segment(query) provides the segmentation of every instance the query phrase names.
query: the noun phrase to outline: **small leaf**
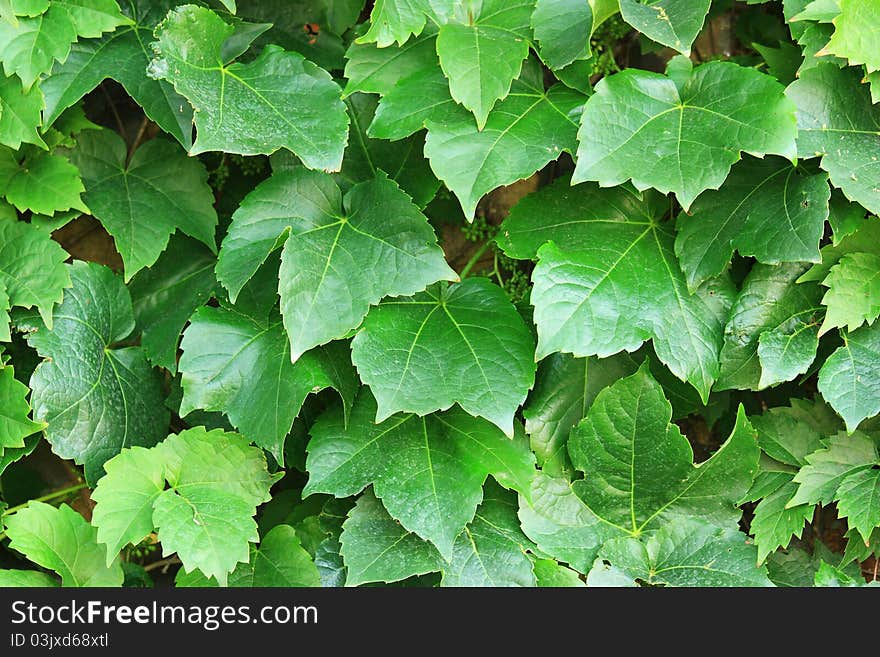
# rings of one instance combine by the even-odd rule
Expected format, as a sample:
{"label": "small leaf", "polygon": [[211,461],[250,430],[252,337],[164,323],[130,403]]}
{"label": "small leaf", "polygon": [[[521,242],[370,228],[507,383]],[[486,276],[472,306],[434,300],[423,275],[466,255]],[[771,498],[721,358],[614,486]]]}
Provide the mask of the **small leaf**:
{"label": "small leaf", "polygon": [[835,327],[846,327],[848,331],[853,331],[865,323],[872,324],[880,314],[880,254],[870,253],[847,253],[831,269],[823,284],[829,288],[821,301],[828,309],[820,332],[823,333]]}
{"label": "small leaf", "polygon": [[838,503],[838,508],[842,517],[846,517],[849,527],[858,531],[867,545],[874,530],[880,526],[880,467],[875,466],[871,469],[863,470],[849,476],[842,482],[837,491]]}
{"label": "small leaf", "polygon": [[869,469],[878,462],[878,449],[873,439],[864,433],[858,432],[847,435],[842,432],[830,438],[826,448],[817,451],[806,457],[808,463],[794,476],[794,482],[799,484],[798,490],[786,506],[791,507],[801,504],[829,504],[834,501],[838,488],[845,479],[860,471]]}
{"label": "small leaf", "polygon": [[0,173],[9,175],[5,180],[0,177],[0,196],[5,195],[7,200],[21,212],[28,210],[36,214],[53,216],[56,212],[75,209],[85,213],[90,212],[80,197],[85,190],[78,169],[64,157],[41,151],[28,156],[19,164],[4,147],[0,146]]}
{"label": "small leaf", "polygon": [[28,387],[15,379],[13,366],[0,366],[0,456],[8,448],[25,448],[25,438],[45,428],[45,423],[34,422],[28,417],[31,409],[25,398],[29,392]]}
{"label": "small leaf", "polygon": [[848,431],[854,431],[861,421],[880,413],[880,372],[877,367],[880,357],[880,323],[876,323],[872,326],[860,328],[843,336],[844,342],[826,361],[819,373],[818,387],[823,396],[845,421]]}
{"label": "small leaf", "polygon": [[620,0],[621,15],[624,20],[640,32],[654,41],[674,49],[685,55],[689,55],[691,46],[702,29],[711,5],[711,0]]}
{"label": "small leaf", "polygon": [[586,60],[590,55],[590,36],[594,28],[594,19],[591,4],[586,0],[536,0],[531,22],[535,37],[540,45],[540,54],[543,61],[554,70],[562,68],[577,60]]}

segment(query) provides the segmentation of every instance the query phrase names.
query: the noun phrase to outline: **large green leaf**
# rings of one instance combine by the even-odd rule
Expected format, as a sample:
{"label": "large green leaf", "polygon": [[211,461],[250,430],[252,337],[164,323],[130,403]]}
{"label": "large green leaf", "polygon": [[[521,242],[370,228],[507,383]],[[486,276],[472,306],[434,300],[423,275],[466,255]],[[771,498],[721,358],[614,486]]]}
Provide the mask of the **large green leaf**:
{"label": "large green leaf", "polygon": [[650,585],[697,587],[719,587],[774,586],[767,576],[766,568],[756,566],[756,549],[746,541],[746,537],[734,529],[720,528],[700,522],[697,518],[679,520],[664,527],[646,540],[629,537],[615,539],[605,544],[600,552],[600,558],[609,562],[632,578]]}
{"label": "large green leaf", "polygon": [[63,586],[78,587],[117,587],[123,584],[123,572],[118,558],[105,559],[105,548],[96,541],[97,530],[85,521],[82,516],[66,505],[56,508],[38,501],[31,501],[26,508],[5,518],[6,534],[10,540],[9,547],[25,555],[30,561],[54,571],[61,576]]}
{"label": "large green leaf", "polygon": [[[522,256],[533,252],[536,245],[550,241],[537,250],[539,261],[532,274],[534,317],[538,330],[538,359],[560,350],[578,356],[607,356],[623,350],[633,351],[650,338],[661,361],[679,378],[691,383],[705,402],[718,373],[718,355],[721,347],[722,329],[734,293],[727,277],[709,281],[691,295],[673,249],[675,236],[670,225],[657,222],[651,207],[629,189],[603,191],[594,185],[570,188],[561,180],[535,194],[534,204],[543,203],[543,209],[528,228],[513,218],[502,229],[502,244],[508,253]],[[627,208],[639,208],[639,213],[628,213]]]}
{"label": "large green leaf", "polygon": [[192,146],[192,129],[193,111],[187,100],[177,93],[169,82],[148,77],[146,71],[152,55],[149,45],[152,40],[152,30],[174,4],[173,0],[139,0],[124,4],[123,10],[134,20],[132,24],[122,26],[98,39],[81,40],[73,44],[69,55],[64,63],[56,63],[51,74],[39,84],[45,97],[44,125],[52,125],[64,111],[108,78],[115,79],[144,110],[146,115],[188,149]]}
{"label": "large green leaf", "polygon": [[87,481],[95,482],[103,471],[103,463],[130,445],[152,446],[167,433],[169,415],[163,404],[164,396],[160,377],[149,365],[140,346],[116,346],[134,330],[134,319],[129,294],[118,277],[106,267],[79,261],[68,267],[73,286],[65,292],[64,300],[55,313],[54,324],[51,330],[34,318],[21,322],[19,327],[27,331],[27,341],[44,359],[33,373],[30,383],[35,420],[47,422],[46,437],[58,455],[84,465]]}
{"label": "large green leaf", "polygon": [[724,331],[724,342],[720,358],[720,373],[716,388],[758,389],[793,378],[807,369],[814,359],[818,345],[818,325],[822,310],[820,301],[821,291],[816,284],[796,284],[805,267],[801,262],[775,266],[755,264],[746,278],[730,312],[730,316]]}
{"label": "large green leaf", "polygon": [[207,182],[207,171],[197,159],[187,157],[177,144],[163,139],[153,139],[140,146],[129,160],[125,143],[119,135],[109,130],[88,130],[80,134],[72,159],[79,169],[85,185],[84,199],[93,214],[113,237],[124,264],[126,281],[143,268],[152,266],[166,247],[172,233],[179,231],[197,239],[213,250],[215,246],[214,234],[217,222],[213,193]]}
{"label": "large green leaf", "polygon": [[180,412],[184,416],[195,409],[223,412],[243,435],[268,451],[283,465],[285,439],[307,396],[331,386],[340,393],[348,410],[358,389],[346,343],[334,343],[311,350],[292,363],[289,344],[282,327],[281,317],[274,311],[260,314],[249,308],[224,305],[219,308],[203,307],[194,314],[180,344],[183,351],[179,366],[182,377],[183,396]]}
{"label": "large green leaf", "polygon": [[430,541],[447,557],[451,555],[456,537],[471,520],[483,496],[483,485],[489,473],[501,484],[526,494],[534,471],[534,459],[521,432],[512,440],[488,422],[472,417],[458,409],[425,417],[399,414],[375,425],[376,403],[367,390],[361,391],[348,424],[339,409],[330,409],[312,426],[306,466],[310,476],[304,494],[323,492],[342,498],[356,494],[370,484],[391,514],[407,529]]}
{"label": "large green leaf", "polygon": [[275,46],[267,46],[256,59],[247,63],[228,63],[221,60],[222,43],[233,33],[233,28],[210,10],[192,5],[174,8],[156,29],[155,58],[150,64],[149,73],[154,77],[168,80],[195,108],[196,141],[190,150],[191,155],[214,150],[250,155],[273,152],[283,147],[297,154],[307,167],[332,171],[340,168],[347,133],[348,119],[339,88],[327,73],[297,53],[284,51]]}
{"label": "large green leaf", "polygon": [[877,365],[880,360],[880,322],[842,335],[844,343],[826,360],[819,373],[818,387],[823,396],[845,421],[848,430],[853,431],[863,419],[880,414],[880,370]]}
{"label": "large green leaf", "polygon": [[483,278],[467,278],[459,284],[448,286],[441,284],[413,297],[387,300],[371,310],[352,344],[352,359],[363,382],[370,387],[378,403],[377,421],[382,421],[399,411],[423,414],[445,409],[457,403],[468,413],[486,418],[512,437],[514,414],[535,382],[534,338],[522,318],[500,288]]}
{"label": "large green leaf", "polygon": [[743,151],[754,155],[777,154],[793,159],[795,155],[796,120],[794,104],[783,95],[783,87],[771,76],[728,62],[710,62],[696,68],[681,85],[671,78],[655,73],[630,68],[600,81],[585,107],[578,136],[580,142],[573,182],[596,181],[605,186],[617,185],[631,179],[638,188],[653,187],[663,192],[673,192],[686,211],[701,192],[719,187]]}
{"label": "large green leaf", "polygon": [[595,514],[622,533],[637,536],[674,516],[683,515],[698,516],[703,522],[722,526],[739,518],[735,505],[750,486],[757,467],[759,452],[752,428],[741,407],[737,415],[737,421],[729,440],[707,461],[695,467],[691,447],[676,425],[670,423],[671,408],[660,387],[643,366],[636,374],[621,380],[599,393],[587,416],[572,433],[568,446],[573,465],[585,474],[585,479],[574,482],[573,490]]}
{"label": "large green leaf", "polygon": [[[233,216],[233,223],[222,245],[217,267],[218,280],[229,290],[232,300],[274,249],[284,244],[279,286],[282,315],[290,343],[290,356],[293,361],[313,347],[341,337],[360,324],[370,307],[386,296],[415,294],[437,280],[456,280],[456,275],[446,263],[431,226],[408,197],[394,182],[383,176],[354,186],[344,195],[330,176],[299,168],[276,173],[247,196]],[[369,276],[363,276],[365,263],[372,263]]]}
{"label": "large green leaf", "polygon": [[518,77],[523,63],[528,54],[531,35],[530,20],[535,0],[483,0],[479,2],[466,2],[463,11],[456,12],[457,20],[441,25],[437,40],[437,51],[442,69],[448,80],[452,98],[474,114],[478,128],[482,130],[496,101],[505,98],[510,90],[512,81]]}
{"label": "large green leaf", "polygon": [[856,69],[842,69],[831,63],[820,63],[814,68],[802,72],[799,78],[787,88],[786,95],[797,105],[798,139],[798,156],[806,158],[822,156],[821,165],[829,174],[832,183],[840,188],[849,199],[859,203],[872,212],[880,214],[880,187],[876,184],[880,171],[880,108],[872,105],[869,91],[861,82],[861,73]]}
{"label": "large green leaf", "polygon": [[147,357],[154,365],[163,367],[175,374],[177,367],[177,348],[182,330],[194,311],[210,298],[216,287],[214,272],[216,257],[209,249],[192,239],[182,236],[172,237],[167,248],[154,265],[135,276],[129,285],[137,327],[141,334],[141,344]]}
{"label": "large green leaf", "polygon": [[620,0],[620,8],[623,19],[640,32],[654,41],[688,55],[692,44],[702,29],[711,5],[711,0]]}
{"label": "large green leaf", "polygon": [[736,166],[719,190],[705,192],[696,199],[689,212],[678,216],[675,249],[691,290],[724,270],[735,250],[745,256],[755,256],[760,262],[775,264],[782,262],[819,261],[819,244],[829,212],[830,189],[825,175],[803,175],[782,158],[747,159]]}
{"label": "large green leaf", "polygon": [[586,99],[583,95],[560,84],[544,90],[540,69],[532,62],[524,68],[522,78],[515,83],[509,96],[490,113],[484,126],[475,126],[472,117],[463,110],[438,116],[430,115],[427,120],[428,134],[425,144],[425,153],[436,175],[456,194],[467,217],[472,219],[480,198],[497,187],[528,177],[564,152],[573,153],[576,145],[577,115]]}
{"label": "large green leaf", "polygon": [[[51,328],[53,324],[53,307],[62,300],[64,289],[70,286],[71,281],[68,269],[64,264],[68,255],[48,233],[40,230],[34,225],[13,219],[0,219],[0,275],[0,289],[8,301],[8,306],[36,307],[46,325]],[[10,341],[8,319],[0,323],[0,341]]]}

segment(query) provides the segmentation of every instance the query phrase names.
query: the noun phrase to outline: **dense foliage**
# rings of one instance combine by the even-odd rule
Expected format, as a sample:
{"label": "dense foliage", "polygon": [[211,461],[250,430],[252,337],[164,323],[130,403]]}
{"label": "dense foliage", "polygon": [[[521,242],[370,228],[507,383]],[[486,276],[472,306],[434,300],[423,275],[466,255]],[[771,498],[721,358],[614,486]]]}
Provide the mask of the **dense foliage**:
{"label": "dense foliage", "polygon": [[168,0],[0,0],[0,585],[127,586],[331,586],[388,583],[427,586],[856,586],[876,580],[880,543],[880,71],[880,0],[227,0],[179,5]]}

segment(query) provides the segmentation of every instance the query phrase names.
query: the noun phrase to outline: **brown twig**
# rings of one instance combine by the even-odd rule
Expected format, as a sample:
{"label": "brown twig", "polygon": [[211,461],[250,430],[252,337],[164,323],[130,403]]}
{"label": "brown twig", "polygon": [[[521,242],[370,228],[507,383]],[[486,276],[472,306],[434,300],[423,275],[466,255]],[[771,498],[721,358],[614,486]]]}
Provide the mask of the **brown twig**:
{"label": "brown twig", "polygon": [[146,133],[147,128],[151,122],[145,115],[139,126],[137,134],[128,151],[126,159],[126,168],[128,167],[133,156],[136,151],[141,144]]}
{"label": "brown twig", "polygon": [[101,84],[100,87],[107,100],[108,104],[116,122],[119,133],[127,142],[127,132],[123,122],[116,108],[115,103],[111,97],[104,84]]}

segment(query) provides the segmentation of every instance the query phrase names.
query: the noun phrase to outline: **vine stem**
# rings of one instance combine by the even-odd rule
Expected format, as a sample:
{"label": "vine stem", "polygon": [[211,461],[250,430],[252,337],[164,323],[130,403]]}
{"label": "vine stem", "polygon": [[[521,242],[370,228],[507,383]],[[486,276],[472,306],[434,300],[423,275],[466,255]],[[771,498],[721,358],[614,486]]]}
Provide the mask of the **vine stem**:
{"label": "vine stem", "polygon": [[72,493],[77,492],[88,487],[85,482],[62,489],[54,492],[28,501],[13,507],[11,507],[1,513],[0,516],[4,517],[15,513],[27,507],[32,502],[45,502],[70,495]]}
{"label": "vine stem", "polygon": [[485,242],[474,252],[469,260],[460,273],[460,277],[462,280],[467,277],[470,272],[482,256],[488,249],[490,247],[493,240],[490,239]]}

